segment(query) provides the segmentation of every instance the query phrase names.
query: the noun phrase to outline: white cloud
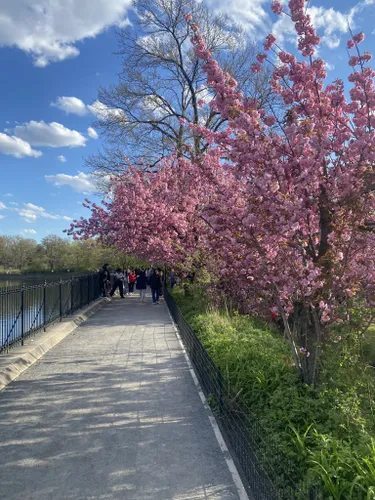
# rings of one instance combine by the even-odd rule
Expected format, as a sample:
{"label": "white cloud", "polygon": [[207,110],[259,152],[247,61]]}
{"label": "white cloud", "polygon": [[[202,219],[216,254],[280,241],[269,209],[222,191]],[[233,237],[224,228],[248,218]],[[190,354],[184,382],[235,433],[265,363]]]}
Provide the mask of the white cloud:
{"label": "white cloud", "polygon": [[145,112],[148,112],[153,118],[160,119],[170,114],[170,111],[163,101],[159,96],[153,95],[149,95],[142,98],[142,106]]}
{"label": "white cloud", "polygon": [[80,116],[91,114],[95,116],[99,119],[108,120],[110,119],[115,120],[124,119],[126,114],[120,109],[111,109],[99,100],[94,101],[91,105],[87,105],[81,100],[75,97],[66,97],[58,97],[55,102],[52,102],[51,105],[64,111],[68,114],[74,114]]}
{"label": "white cloud", "polygon": [[354,28],[354,15],[357,11],[353,9],[348,13],[344,13],[331,8],[327,9],[323,7],[318,7],[312,6],[309,10],[313,25],[319,33],[322,32],[322,43],[327,45],[329,49],[337,48],[341,41],[338,35],[349,32],[349,25]]}
{"label": "white cloud", "polygon": [[59,161],[63,163],[67,161],[66,157],[62,155],[59,155],[57,158]]}
{"label": "white cloud", "polygon": [[61,216],[52,214],[48,212],[43,208],[30,203],[24,203],[22,208],[15,209],[23,220],[28,223],[32,223],[36,222],[38,218],[44,218],[56,220],[62,220],[71,221],[72,219],[66,216]]}
{"label": "white cloud", "polygon": [[50,105],[58,108],[64,111],[68,114],[74,114],[80,116],[84,116],[88,114],[87,108],[83,101],[75,97],[71,97],[61,96],[56,99],[56,101],[51,103]]}
{"label": "white cloud", "polygon": [[216,12],[223,12],[227,14],[246,29],[250,34],[260,36],[269,28],[271,24],[269,16],[270,8],[269,10],[270,0],[207,0],[207,4],[209,8]]}
{"label": "white cloud", "polygon": [[0,153],[7,155],[11,155],[17,158],[21,158],[29,156],[37,158],[41,156],[42,152],[32,149],[29,143],[22,139],[18,137],[12,135],[8,135],[0,132]]}
{"label": "white cloud", "polygon": [[21,234],[27,235],[25,234],[31,234],[33,235],[38,234],[36,233],[38,232],[33,229],[26,229],[22,231],[21,230]]}
{"label": "white cloud", "polygon": [[9,202],[10,205],[17,206],[20,204],[16,202],[11,202],[13,201]]}
{"label": "white cloud", "polygon": [[326,61],[325,60],[325,65],[327,70],[330,71],[334,70],[335,69],[335,65],[330,63]]}
{"label": "white cloud", "polygon": [[93,38],[110,26],[115,25],[124,26],[127,11],[131,4],[131,0],[68,0],[70,2],[45,0],[14,0],[1,2],[0,31],[0,46],[17,47],[31,56],[36,66],[43,67],[52,62],[56,62],[78,56],[79,52],[76,43],[87,38]]}
{"label": "white cloud", "polygon": [[4,219],[6,216],[2,215],[0,215],[0,220]]}
{"label": "white cloud", "polygon": [[86,138],[77,131],[71,130],[56,122],[46,123],[43,121],[31,121],[22,125],[16,126],[12,132],[18,138],[26,141],[33,146],[66,147],[76,147],[85,146]]}
{"label": "white cloud", "polygon": [[204,101],[205,104],[209,104],[212,100],[213,98],[214,97],[209,88],[203,85],[202,84],[197,92],[198,100],[200,100]]}
{"label": "white cloud", "polygon": [[69,186],[76,191],[81,192],[93,192],[97,190],[94,180],[91,176],[82,172],[78,172],[78,174],[74,176],[66,174],[46,175],[45,178],[48,182],[52,183],[57,186]]}
{"label": "white cloud", "polygon": [[15,196],[11,193],[7,193],[3,196],[10,197],[12,197]]}
{"label": "white cloud", "polygon": [[89,137],[91,137],[93,139],[98,139],[99,136],[98,135],[95,129],[91,127],[90,126],[87,130]]}
{"label": "white cloud", "polygon": [[97,100],[92,103],[92,104],[87,106],[88,110],[93,114],[99,119],[105,120],[110,119],[116,120],[125,118],[124,112],[120,109],[111,109],[101,102]]}
{"label": "white cloud", "polygon": [[[100,120],[115,120],[113,121],[125,120],[125,115],[123,110],[117,108],[111,109],[99,100],[94,101],[91,105],[87,105],[81,100],[75,97],[58,97],[55,102],[50,104],[66,112],[80,116],[91,114]],[[96,131],[91,127],[89,127],[88,134],[91,138],[96,139],[98,138]]]}
{"label": "white cloud", "polygon": [[3,210],[7,208],[4,203],[0,201],[0,210]]}

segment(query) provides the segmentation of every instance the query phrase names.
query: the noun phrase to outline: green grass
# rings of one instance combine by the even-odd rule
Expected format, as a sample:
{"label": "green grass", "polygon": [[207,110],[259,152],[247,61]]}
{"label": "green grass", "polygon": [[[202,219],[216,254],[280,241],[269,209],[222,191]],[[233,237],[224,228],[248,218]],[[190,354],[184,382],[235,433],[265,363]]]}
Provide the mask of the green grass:
{"label": "green grass", "polygon": [[[333,343],[325,350],[322,362],[319,389],[314,390],[300,382],[293,367],[289,347],[278,331],[268,324],[251,317],[217,310],[210,306],[203,290],[189,286],[187,297],[182,288],[175,288],[173,294],[184,315],[215,362],[222,370],[227,386],[234,396],[258,418],[269,438],[288,458],[293,486],[307,482],[323,484],[325,499],[375,499],[375,448],[372,438],[375,434],[374,398],[375,390],[375,379],[372,375],[372,368],[363,363],[350,342]],[[272,448],[263,450],[276,475],[278,484],[287,487],[289,479],[285,474],[286,463],[282,463]],[[375,330],[371,330],[368,340],[366,355],[371,357],[374,344]]]}

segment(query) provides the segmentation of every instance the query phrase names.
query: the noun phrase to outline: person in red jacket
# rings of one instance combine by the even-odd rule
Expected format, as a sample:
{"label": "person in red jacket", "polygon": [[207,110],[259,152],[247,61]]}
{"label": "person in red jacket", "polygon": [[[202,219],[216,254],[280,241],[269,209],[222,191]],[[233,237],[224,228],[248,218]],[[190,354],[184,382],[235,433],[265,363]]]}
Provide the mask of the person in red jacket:
{"label": "person in red jacket", "polygon": [[136,282],[136,275],[134,270],[129,270],[128,277],[129,294],[132,294],[134,290],[134,286]]}

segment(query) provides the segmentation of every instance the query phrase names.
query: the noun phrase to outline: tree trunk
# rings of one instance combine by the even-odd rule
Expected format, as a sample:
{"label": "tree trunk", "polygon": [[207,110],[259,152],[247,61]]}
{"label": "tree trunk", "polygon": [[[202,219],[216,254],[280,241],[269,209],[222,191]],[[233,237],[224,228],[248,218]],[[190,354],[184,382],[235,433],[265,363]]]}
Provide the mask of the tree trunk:
{"label": "tree trunk", "polygon": [[293,337],[300,350],[300,356],[301,374],[303,382],[309,385],[314,386],[316,382],[317,362],[319,357],[320,347],[321,325],[316,310],[310,306],[302,303],[295,303],[294,308],[294,312],[292,318]]}

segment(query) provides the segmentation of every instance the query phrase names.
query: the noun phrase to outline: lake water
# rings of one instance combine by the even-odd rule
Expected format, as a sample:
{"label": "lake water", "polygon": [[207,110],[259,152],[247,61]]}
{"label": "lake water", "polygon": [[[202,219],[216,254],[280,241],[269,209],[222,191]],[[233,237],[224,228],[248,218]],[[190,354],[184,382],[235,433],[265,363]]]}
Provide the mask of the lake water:
{"label": "lake water", "polygon": [[[100,296],[100,286],[98,273],[92,273],[88,275],[66,273],[62,274],[11,276],[1,276],[0,281],[0,353],[3,346],[11,344],[29,332],[37,331],[45,325],[54,321],[62,316],[68,315],[94,300]],[[80,276],[79,279],[72,280],[72,278]],[[59,284],[60,279],[64,280]],[[47,285],[43,286],[46,281]]]}

